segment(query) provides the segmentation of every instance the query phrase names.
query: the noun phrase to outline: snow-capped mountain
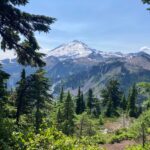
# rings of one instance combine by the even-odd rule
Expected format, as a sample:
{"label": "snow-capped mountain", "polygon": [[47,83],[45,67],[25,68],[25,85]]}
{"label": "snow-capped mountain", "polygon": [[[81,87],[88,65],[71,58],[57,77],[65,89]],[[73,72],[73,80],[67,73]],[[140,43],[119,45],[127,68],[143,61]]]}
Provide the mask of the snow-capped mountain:
{"label": "snow-capped mountain", "polygon": [[106,52],[90,48],[85,44],[83,42],[76,40],[75,40],[71,42],[66,44],[63,44],[56,48],[52,50],[47,53],[47,57],[52,56],[59,58],[61,60],[71,59],[75,59],[79,58],[88,57],[88,56],[93,54],[96,55],[102,56],[103,58],[120,57],[125,57],[125,55],[120,52]]}
{"label": "snow-capped mountain", "polygon": [[[44,59],[46,63],[45,68],[47,72],[47,76],[49,77],[53,84],[54,93],[58,94],[63,84],[65,90],[69,90],[73,92],[73,93],[77,92],[78,87],[80,86],[85,94],[89,88],[93,88],[99,94],[101,89],[108,80],[116,77],[120,81],[121,85],[124,85],[123,89],[127,89],[132,84],[135,82],[146,81],[150,81],[150,55],[144,52],[124,54],[119,52],[106,52],[98,50],[92,49],[82,42],[76,40],[66,44],[60,45],[60,46],[48,52],[47,56]],[[10,59],[0,61],[5,71],[12,75],[9,84],[10,87],[14,87],[19,78],[22,67],[16,62],[16,58],[10,61]],[[34,71],[31,67],[26,68],[27,74],[34,72]]]}
{"label": "snow-capped mountain", "polygon": [[[46,55],[45,59],[47,59],[49,57],[54,57],[60,59],[58,60],[75,59],[82,58],[90,56],[90,55],[95,56],[96,56],[104,58],[119,58],[126,57],[134,55],[135,55],[139,54],[137,53],[124,54],[120,52],[108,52],[95,49],[89,47],[89,46],[82,42],[77,40],[75,40],[69,43],[63,44],[47,52]],[[2,64],[2,60],[9,59],[11,62],[11,59],[15,59],[16,58],[16,54],[12,51],[6,51],[5,53],[2,51],[0,51],[0,61]],[[139,52],[139,53],[143,52],[149,54],[148,51],[150,49],[142,48]]]}
{"label": "snow-capped mountain", "polygon": [[75,40],[71,42],[70,43],[61,45],[58,47],[48,52],[47,57],[52,56],[57,57],[62,60],[70,58],[68,59],[71,59],[85,57],[86,57],[94,52],[94,50],[90,48],[85,44],[80,41]]}

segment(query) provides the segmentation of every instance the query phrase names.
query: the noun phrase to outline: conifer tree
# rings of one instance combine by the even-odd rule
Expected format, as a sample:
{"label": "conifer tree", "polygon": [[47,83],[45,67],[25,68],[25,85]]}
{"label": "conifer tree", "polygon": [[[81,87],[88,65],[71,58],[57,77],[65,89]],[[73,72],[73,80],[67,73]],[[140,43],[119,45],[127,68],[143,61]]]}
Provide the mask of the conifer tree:
{"label": "conifer tree", "polygon": [[80,86],[78,90],[78,95],[76,101],[76,114],[80,114],[81,112],[81,93]]}
{"label": "conifer tree", "polygon": [[57,114],[57,126],[58,130],[61,130],[62,128],[62,124],[64,120],[64,119],[61,109],[59,107]]}
{"label": "conifer tree", "polygon": [[16,123],[19,124],[19,121],[20,115],[25,114],[27,115],[28,114],[34,113],[34,109],[35,111],[35,121],[36,133],[38,133],[40,126],[41,123],[44,116],[44,111],[43,111],[46,107],[46,101],[50,102],[51,96],[51,94],[49,94],[50,86],[50,84],[48,78],[45,77],[45,71],[42,69],[40,69],[35,72],[37,73],[31,74],[32,75],[26,77],[25,74],[25,70],[23,70],[21,75],[21,79],[18,83],[19,85],[17,88],[17,96],[16,100],[17,104]]}
{"label": "conifer tree", "polygon": [[94,115],[95,117],[99,117],[100,113],[101,115],[101,109],[100,102],[96,97],[94,107],[95,112],[94,110]]}
{"label": "conifer tree", "polygon": [[137,115],[137,106],[136,108],[137,94],[138,94],[137,91],[136,85],[134,84],[129,92],[128,101],[128,108],[129,116],[132,117],[136,117]]}
{"label": "conifer tree", "polygon": [[76,101],[76,114],[80,114],[84,112],[85,108],[85,104],[83,94],[80,89],[80,86],[78,90],[78,95]]}
{"label": "conifer tree", "polygon": [[72,135],[74,132],[74,116],[75,118],[74,113],[74,104],[70,93],[69,91],[66,99],[64,102],[63,117],[64,115],[63,129],[63,133],[65,133],[67,135]]}
{"label": "conifer tree", "polygon": [[[91,121],[88,116],[86,112],[85,112],[83,113],[82,113],[79,121],[77,125],[77,126],[79,129],[79,133],[77,132],[79,136],[79,137],[86,136],[89,134],[89,131],[90,133],[94,131],[91,131],[90,127],[91,125]],[[90,131],[89,130],[90,128]]]}
{"label": "conifer tree", "polygon": [[120,85],[118,81],[116,80],[110,80],[108,84],[107,84],[105,89],[103,89],[101,95],[103,99],[102,100],[103,106],[107,107],[106,108],[106,116],[110,117],[113,116],[117,116],[119,115],[117,111],[117,108],[120,107],[121,99],[122,92],[119,89],[119,85]]}
{"label": "conifer tree", "polygon": [[7,88],[6,81],[8,80],[10,75],[5,72],[1,70],[1,65],[0,68],[0,109],[2,112],[3,108],[3,107],[7,100]]}
{"label": "conifer tree", "polygon": [[121,107],[124,112],[126,111],[127,107],[127,101],[125,95],[123,95],[122,98],[121,103]]}
{"label": "conifer tree", "polygon": [[18,7],[27,5],[28,1],[29,0],[1,0],[0,3],[0,24],[1,48],[4,52],[7,49],[11,50],[15,50],[17,54],[17,61],[23,65],[40,66],[46,65],[45,64],[41,58],[45,55],[44,54],[37,51],[40,49],[35,37],[34,32],[38,31],[41,32],[48,32],[50,29],[50,24],[52,24],[55,20],[54,18],[48,17],[41,15],[36,15],[21,11]]}
{"label": "conifer tree", "polygon": [[92,110],[94,106],[94,101],[93,90],[91,89],[89,89],[87,103],[87,107],[88,107],[90,111],[90,115],[92,112]]}
{"label": "conifer tree", "polygon": [[78,90],[78,95],[76,101],[76,114],[80,114],[81,112],[81,93],[80,86]]}
{"label": "conifer tree", "polygon": [[107,106],[105,114],[107,117],[111,117],[117,115],[117,113],[114,107],[113,106],[113,101],[109,101]]}
{"label": "conifer tree", "polygon": [[60,96],[59,100],[62,104],[64,97],[64,89],[62,85]]}
{"label": "conifer tree", "polygon": [[84,99],[83,91],[81,94],[81,113],[83,113],[85,111],[86,107]]}
{"label": "conifer tree", "polygon": [[35,121],[36,133],[40,132],[39,131],[40,126],[42,122],[42,120],[44,116],[42,112],[42,110],[46,108],[45,102],[47,101],[50,102],[52,97],[50,93],[49,94],[50,88],[50,83],[48,79],[48,78],[45,77],[45,71],[42,69],[38,69],[40,70],[37,70],[35,74],[32,75],[31,90],[33,94],[32,93],[32,98],[34,102],[35,110],[36,108],[35,117]]}
{"label": "conifer tree", "polygon": [[26,87],[27,89],[26,82],[26,76],[25,69],[23,69],[21,75],[21,79],[18,83],[17,82],[18,86],[16,90],[17,95],[16,100],[17,111],[16,114],[16,123],[19,124],[20,115],[24,113],[23,112],[25,111],[25,105],[26,101],[25,103],[26,98],[25,93],[26,95]]}

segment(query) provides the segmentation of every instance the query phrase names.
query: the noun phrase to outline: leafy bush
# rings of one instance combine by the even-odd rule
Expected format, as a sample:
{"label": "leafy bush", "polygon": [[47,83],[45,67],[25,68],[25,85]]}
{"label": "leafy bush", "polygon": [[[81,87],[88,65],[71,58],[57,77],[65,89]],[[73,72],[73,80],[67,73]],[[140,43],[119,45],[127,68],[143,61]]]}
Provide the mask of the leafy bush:
{"label": "leafy bush", "polygon": [[142,145],[140,145],[132,146],[127,148],[126,150],[150,150],[150,144],[146,144],[148,145],[145,145],[144,149]]}
{"label": "leafy bush", "polygon": [[12,121],[11,121],[8,119],[0,119],[0,149],[7,150],[11,150],[10,146],[11,142],[11,134],[13,130],[13,128]]}
{"label": "leafy bush", "polygon": [[110,141],[110,143],[118,143],[124,140],[128,140],[135,139],[137,138],[137,134],[136,130],[132,130],[132,127],[131,129],[123,128],[118,130],[117,130],[113,136],[112,137]]}
{"label": "leafy bush", "polygon": [[93,136],[88,137],[90,136],[84,137],[84,139],[85,137],[87,141],[90,141],[90,144],[105,144],[107,142],[107,138],[106,135],[99,133]]}
{"label": "leafy bush", "polygon": [[98,150],[100,149],[99,146],[91,141],[88,140],[90,139],[84,138],[78,139],[74,137],[68,137],[61,132],[58,131],[54,128],[49,128],[44,131],[41,131],[40,134],[35,135],[33,132],[26,135],[24,135],[21,133],[14,132],[13,135],[15,143],[15,149],[20,150],[32,150],[36,149],[43,150],[41,149],[52,150],[77,150],[75,149],[82,150]]}
{"label": "leafy bush", "polygon": [[117,135],[114,135],[111,140],[111,143],[116,143],[117,142],[118,143],[124,140],[130,140],[135,138],[135,135],[131,133],[125,132],[122,133]]}

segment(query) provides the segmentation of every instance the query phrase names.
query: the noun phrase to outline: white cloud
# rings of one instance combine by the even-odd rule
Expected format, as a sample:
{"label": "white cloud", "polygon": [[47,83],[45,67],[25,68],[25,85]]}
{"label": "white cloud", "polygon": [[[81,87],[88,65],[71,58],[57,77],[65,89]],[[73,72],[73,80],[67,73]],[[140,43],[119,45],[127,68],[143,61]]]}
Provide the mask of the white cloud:
{"label": "white cloud", "polygon": [[[13,59],[17,57],[16,53],[12,50],[8,50],[4,52],[5,51],[0,50],[0,61],[6,59]],[[46,49],[40,49],[40,51],[39,52],[47,54],[47,52],[50,50]]]}
{"label": "white cloud", "polygon": [[140,50],[141,51],[143,51],[150,54],[150,47],[144,46],[145,47],[141,47]]}
{"label": "white cloud", "polygon": [[4,53],[1,49],[0,52],[0,60],[8,59],[12,59],[17,57],[16,56],[14,52],[15,51],[10,50],[12,51],[8,51],[8,50],[5,52]]}

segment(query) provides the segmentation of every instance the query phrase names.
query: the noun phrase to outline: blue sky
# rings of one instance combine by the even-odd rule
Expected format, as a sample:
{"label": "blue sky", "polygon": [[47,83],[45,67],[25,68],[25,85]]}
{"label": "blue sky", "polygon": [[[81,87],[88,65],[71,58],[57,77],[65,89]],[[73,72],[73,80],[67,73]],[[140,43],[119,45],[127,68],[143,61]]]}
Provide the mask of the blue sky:
{"label": "blue sky", "polygon": [[42,49],[50,49],[54,48],[59,45],[73,40],[80,40],[84,42],[93,48],[106,51],[115,51],[130,52],[139,50],[142,47],[150,47],[150,12],[145,9],[149,6],[142,4],[141,0],[30,0],[29,4],[25,7],[20,9],[36,14],[41,14],[54,17],[58,20],[51,26],[52,29],[49,34],[37,34],[37,38],[41,45]]}

